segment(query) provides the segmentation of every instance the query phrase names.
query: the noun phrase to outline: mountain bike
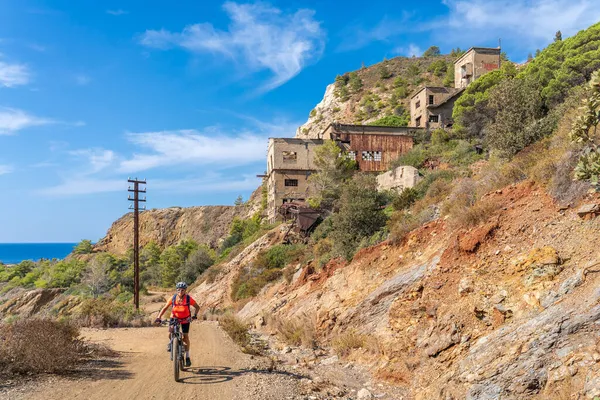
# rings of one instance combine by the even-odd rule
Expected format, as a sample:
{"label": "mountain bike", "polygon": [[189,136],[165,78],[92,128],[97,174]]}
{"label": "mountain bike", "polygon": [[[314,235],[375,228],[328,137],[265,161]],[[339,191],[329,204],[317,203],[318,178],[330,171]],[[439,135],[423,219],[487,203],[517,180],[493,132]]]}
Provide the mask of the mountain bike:
{"label": "mountain bike", "polygon": [[171,334],[170,348],[171,348],[170,356],[173,366],[174,378],[176,382],[180,382],[180,371],[186,371],[185,366],[185,347],[183,341],[183,334],[181,328],[181,320],[177,318],[171,318],[170,320],[161,322],[161,324],[169,323],[169,331]]}

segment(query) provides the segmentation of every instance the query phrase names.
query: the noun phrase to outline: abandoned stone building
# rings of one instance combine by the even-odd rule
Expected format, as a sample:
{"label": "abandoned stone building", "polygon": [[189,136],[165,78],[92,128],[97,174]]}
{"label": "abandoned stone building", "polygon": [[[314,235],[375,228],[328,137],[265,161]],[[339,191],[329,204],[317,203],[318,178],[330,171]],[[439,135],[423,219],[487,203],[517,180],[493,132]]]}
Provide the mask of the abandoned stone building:
{"label": "abandoned stone building", "polygon": [[325,140],[334,140],[351,158],[357,162],[357,167],[360,171],[373,172],[379,172],[388,170],[392,162],[413,147],[413,137],[421,128],[366,126],[361,125],[331,124],[319,135],[319,139],[277,138],[270,138],[267,155],[267,173],[266,177],[267,187],[268,221],[274,221],[278,216],[278,209],[284,204],[294,201],[306,201],[313,193],[308,180],[309,176],[317,170],[314,161],[316,147],[322,145]]}
{"label": "abandoned stone building", "polygon": [[267,191],[268,221],[274,221],[277,216],[277,209],[283,204],[294,201],[304,201],[311,195],[308,177],[317,169],[314,165],[315,147],[323,144],[323,140],[317,139],[275,138],[269,138],[267,157]]}
{"label": "abandoned stone building", "polygon": [[410,118],[411,116],[410,126],[428,129],[446,128],[452,126],[452,113],[454,102],[460,95],[463,89],[425,86],[417,90],[410,99]]}
{"label": "abandoned stone building", "polygon": [[455,88],[465,88],[472,82],[481,76],[486,73],[500,68],[501,62],[501,48],[472,47],[454,63],[455,69]]}

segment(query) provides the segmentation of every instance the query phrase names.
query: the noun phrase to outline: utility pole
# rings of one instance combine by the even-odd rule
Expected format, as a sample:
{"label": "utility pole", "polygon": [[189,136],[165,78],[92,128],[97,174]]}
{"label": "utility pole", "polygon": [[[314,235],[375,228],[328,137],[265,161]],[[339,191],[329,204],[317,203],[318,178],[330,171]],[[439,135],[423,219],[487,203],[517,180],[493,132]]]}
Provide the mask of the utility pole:
{"label": "utility pole", "polygon": [[[139,209],[140,211],[139,202],[146,202],[146,198],[140,199],[139,197],[139,193],[146,193],[146,188],[140,189],[139,184],[145,185],[147,180],[141,180],[128,178],[128,182],[133,184],[133,190],[130,185],[128,188],[128,192],[133,192],[133,199],[129,194],[128,200],[133,202],[133,208],[130,204],[129,209],[134,210],[134,246],[133,244],[134,252],[134,300],[136,311],[139,310]],[[145,210],[145,206],[140,209]]]}
{"label": "utility pole", "polygon": [[502,53],[501,46],[501,38],[499,38],[498,41],[499,56],[498,63],[498,68],[502,67],[501,66],[501,57],[502,59],[501,51]]}

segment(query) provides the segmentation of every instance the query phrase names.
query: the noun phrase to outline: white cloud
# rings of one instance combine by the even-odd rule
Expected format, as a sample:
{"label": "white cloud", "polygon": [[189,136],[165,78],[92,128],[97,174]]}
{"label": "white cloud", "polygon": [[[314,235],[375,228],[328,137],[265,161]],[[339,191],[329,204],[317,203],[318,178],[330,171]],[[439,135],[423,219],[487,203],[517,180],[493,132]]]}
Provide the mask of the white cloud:
{"label": "white cloud", "polygon": [[174,180],[163,180],[165,179],[152,180],[151,187],[153,191],[165,191],[182,193],[211,192],[231,192],[256,189],[260,182],[255,175],[244,175],[240,177],[230,177],[218,175],[208,174],[206,176],[198,178]]}
{"label": "white cloud", "polygon": [[[518,2],[502,0],[446,0],[445,4],[450,10],[446,23],[451,35],[447,38],[451,39],[461,34],[470,40],[480,42],[495,40],[500,36],[516,42],[524,41],[528,44],[543,44],[551,42],[557,30],[561,30],[563,35],[570,36],[600,20],[600,2],[593,0],[532,0],[525,2]],[[444,37],[445,35],[441,29],[438,36]]]}
{"label": "white cloud", "polygon": [[86,171],[85,174],[92,174],[97,173],[113,165],[117,158],[116,154],[112,150],[96,149],[79,149],[81,150],[70,151],[69,153],[74,156],[81,157],[87,160],[90,166],[89,171]]}
{"label": "white cloud", "polygon": [[10,63],[0,61],[0,87],[13,87],[21,85],[27,85],[30,81],[30,74],[29,70],[27,66],[22,64]]}
{"label": "white cloud", "polygon": [[423,50],[416,45],[414,44],[410,44],[409,47],[407,54],[408,57],[410,57],[414,56],[419,57],[423,54]]}
{"label": "white cloud", "polygon": [[91,78],[87,75],[83,74],[76,74],[74,78],[76,83],[81,86],[84,86],[90,83],[91,82]]}
{"label": "white cloud", "polygon": [[137,172],[159,167],[183,164],[202,165],[213,165],[219,168],[243,165],[264,159],[267,143],[267,136],[247,132],[237,136],[227,136],[210,129],[203,133],[193,130],[166,131],[160,132],[134,133],[128,135],[130,141],[143,148],[150,150],[149,154],[136,154],[130,159],[122,162],[120,168],[121,172]]}
{"label": "white cloud", "polygon": [[[443,0],[443,4],[448,8],[447,14],[427,20],[419,19],[417,15],[404,12],[401,16],[394,20],[384,17],[374,28],[366,29],[355,26],[348,27],[344,40],[338,49],[342,51],[358,49],[376,41],[397,42],[402,39],[401,35],[407,33],[430,33],[431,44],[445,44],[450,47],[493,46],[497,44],[498,38],[502,38],[503,44],[508,44],[517,49],[528,49],[545,46],[553,40],[556,31],[561,30],[563,37],[570,36],[600,20],[600,3],[596,0],[537,0],[519,1],[497,0]],[[395,50],[399,53],[405,53],[402,46],[397,46]]]}
{"label": "white cloud", "polygon": [[79,179],[72,179],[66,180],[60,184],[55,186],[37,190],[37,194],[55,197],[79,195],[92,194],[121,191],[124,192],[127,190],[127,183],[126,179],[100,179],[83,178]]}
{"label": "white cloud", "polygon": [[120,9],[116,9],[118,10],[106,10],[106,13],[111,15],[118,16],[127,14],[130,12]]}
{"label": "white cloud", "polygon": [[407,57],[414,57],[412,56],[418,57],[422,56],[423,52],[423,50],[418,46],[414,44],[410,44],[407,49],[403,47],[398,47],[393,50],[393,53],[403,55]]}
{"label": "white cloud", "polygon": [[24,111],[12,108],[4,108],[0,107],[0,135],[6,135],[13,134],[20,130],[31,127],[56,123],[58,122],[50,119],[37,117],[29,114]]}
{"label": "white cloud", "polygon": [[226,2],[223,7],[231,20],[229,30],[225,31],[217,29],[210,23],[202,23],[186,26],[181,33],[164,30],[148,30],[141,36],[140,43],[145,46],[160,49],[167,49],[173,47],[180,47],[194,53],[217,53],[234,60],[240,60],[246,69],[253,71],[269,70],[274,76],[261,90],[270,90],[283,84],[295,76],[309,63],[318,60],[323,53],[325,33],[318,22],[314,18],[315,11],[306,9],[299,10],[293,14],[285,14],[280,10],[262,3],[250,4],[241,4]]}
{"label": "white cloud", "polygon": [[13,168],[9,165],[0,165],[0,175],[8,174],[12,172],[13,172]]}

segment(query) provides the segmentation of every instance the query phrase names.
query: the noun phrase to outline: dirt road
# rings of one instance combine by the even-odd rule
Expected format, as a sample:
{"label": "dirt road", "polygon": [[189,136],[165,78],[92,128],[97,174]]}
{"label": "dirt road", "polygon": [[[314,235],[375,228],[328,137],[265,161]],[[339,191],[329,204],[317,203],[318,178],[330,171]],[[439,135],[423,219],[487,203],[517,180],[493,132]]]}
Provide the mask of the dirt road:
{"label": "dirt road", "polygon": [[111,360],[99,362],[86,375],[49,381],[23,394],[23,398],[51,400],[74,399],[164,399],[168,398],[187,399],[245,399],[294,399],[297,386],[302,376],[285,372],[269,371],[265,359],[258,359],[242,353],[226,334],[219,329],[216,322],[193,322],[191,329],[191,351],[192,367],[182,374],[182,383],[174,382],[172,364],[166,349],[167,339],[167,328],[129,328],[102,330],[83,330],[82,335],[91,342],[102,343],[119,352],[120,356]]}

